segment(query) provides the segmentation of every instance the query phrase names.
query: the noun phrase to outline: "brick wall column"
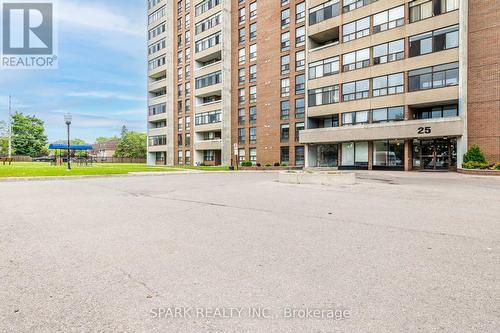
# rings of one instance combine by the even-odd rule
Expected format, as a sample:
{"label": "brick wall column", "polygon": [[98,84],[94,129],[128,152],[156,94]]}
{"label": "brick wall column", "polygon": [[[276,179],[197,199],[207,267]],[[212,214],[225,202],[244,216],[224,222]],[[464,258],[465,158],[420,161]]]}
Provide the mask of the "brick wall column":
{"label": "brick wall column", "polygon": [[404,156],[404,170],[407,171],[411,171],[412,169],[412,155],[413,151],[412,146],[412,140],[407,139],[406,141],[405,139]]}

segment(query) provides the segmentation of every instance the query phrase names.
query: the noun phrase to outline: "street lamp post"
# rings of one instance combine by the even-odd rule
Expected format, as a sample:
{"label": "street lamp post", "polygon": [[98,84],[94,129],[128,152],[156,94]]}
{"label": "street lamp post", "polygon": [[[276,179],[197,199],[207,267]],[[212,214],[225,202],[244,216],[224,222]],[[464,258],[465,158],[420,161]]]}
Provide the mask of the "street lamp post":
{"label": "street lamp post", "polygon": [[70,113],[66,113],[64,117],[66,125],[67,125],[67,170],[69,171],[71,170],[70,155],[70,127],[72,120],[72,116]]}

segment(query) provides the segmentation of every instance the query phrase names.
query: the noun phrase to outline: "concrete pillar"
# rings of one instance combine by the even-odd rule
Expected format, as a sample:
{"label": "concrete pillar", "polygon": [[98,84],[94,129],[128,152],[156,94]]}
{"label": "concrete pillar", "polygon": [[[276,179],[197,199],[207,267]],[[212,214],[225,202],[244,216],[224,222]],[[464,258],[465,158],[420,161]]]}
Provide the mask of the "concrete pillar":
{"label": "concrete pillar", "polygon": [[368,170],[373,170],[373,141],[368,141]]}

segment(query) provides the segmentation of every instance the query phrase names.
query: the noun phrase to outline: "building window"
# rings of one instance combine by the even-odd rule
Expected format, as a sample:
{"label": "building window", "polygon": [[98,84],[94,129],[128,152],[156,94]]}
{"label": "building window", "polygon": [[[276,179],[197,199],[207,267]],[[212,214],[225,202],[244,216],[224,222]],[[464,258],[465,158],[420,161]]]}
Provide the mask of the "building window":
{"label": "building window", "polygon": [[304,130],[305,129],[305,125],[304,122],[300,122],[295,124],[295,142],[299,142],[300,131]]}
{"label": "building window", "polygon": [[245,144],[246,139],[245,130],[244,128],[239,128],[238,131],[238,143],[241,144]]}
{"label": "building window", "polygon": [[280,119],[283,120],[288,120],[289,118],[289,112],[290,108],[289,104],[290,104],[288,100],[284,101],[281,101],[280,108]]}
{"label": "building window", "polygon": [[281,147],[280,150],[280,164],[283,165],[288,165],[289,163],[289,148],[288,146],[286,147]]}
{"label": "building window", "polygon": [[345,72],[370,66],[370,48],[364,49],[348,53],[343,55],[343,71]]}
{"label": "building window", "polygon": [[296,47],[300,47],[305,45],[305,36],[306,28],[304,27],[300,27],[295,29],[295,41]]}
{"label": "building window", "polygon": [[376,77],[372,79],[372,89],[373,89],[372,93],[373,97],[396,94],[404,92],[404,75],[405,74],[401,73],[394,74],[385,76]]}
{"label": "building window", "polygon": [[385,63],[404,59],[405,53],[404,51],[405,49],[404,45],[405,43],[404,39],[378,45],[372,48],[373,56],[373,61],[374,65],[382,64]]}
{"label": "building window", "polygon": [[257,97],[257,88],[256,86],[252,86],[250,87],[249,88],[249,103],[256,103]]}
{"label": "building window", "polygon": [[305,117],[305,100],[304,98],[300,98],[295,100],[295,118],[296,118],[300,119]]}
{"label": "building window", "polygon": [[281,79],[281,97],[288,97],[290,94],[290,82],[289,78],[284,78],[286,79]]}
{"label": "building window", "polygon": [[254,41],[256,39],[257,35],[257,23],[251,23],[249,27],[249,31],[250,41]]}
{"label": "building window", "polygon": [[374,33],[376,33],[387,30],[395,28],[404,25],[404,5],[382,12],[378,13],[373,16],[373,29]]}
{"label": "building window", "polygon": [[290,48],[290,32],[286,32],[281,34],[281,52],[284,52],[289,50]]}
{"label": "building window", "polygon": [[238,64],[241,65],[245,63],[246,59],[246,55],[245,48],[243,48],[238,50]]}
{"label": "building window", "polygon": [[249,151],[250,161],[255,165],[257,162],[257,152],[256,148],[250,148]]}
{"label": "building window", "polygon": [[239,44],[243,44],[245,43],[246,29],[244,28],[240,28],[238,31],[238,42]]}
{"label": "building window", "polygon": [[296,71],[300,71],[305,69],[305,50],[296,52],[295,57],[295,67]]}
{"label": "building window", "polygon": [[316,89],[312,89],[308,91],[308,107],[337,103],[339,102],[339,88],[338,84],[333,86],[329,86]]}
{"label": "building window", "polygon": [[366,167],[368,164],[368,142],[350,142],[346,143],[342,143],[342,166],[349,166]]}
{"label": "building window", "polygon": [[305,150],[303,146],[296,146],[295,149],[295,165],[298,166],[303,166],[305,163]]}
{"label": "building window", "polygon": [[414,118],[417,119],[444,118],[447,117],[457,117],[459,114],[458,109],[458,105],[447,105],[445,106],[437,106],[420,109],[416,109],[414,112]]}
{"label": "building window", "polygon": [[285,29],[289,27],[290,21],[290,8],[281,11],[281,29]]}
{"label": "building window", "polygon": [[249,82],[252,83],[256,81],[257,79],[257,65],[253,65],[249,67]]}
{"label": "building window", "polygon": [[303,2],[296,5],[296,22],[297,24],[303,22],[305,22],[305,2]]}
{"label": "building window", "polygon": [[404,120],[404,107],[400,106],[402,107],[396,107],[384,108],[376,109],[372,110],[372,122],[375,123],[395,121],[400,121]]}
{"label": "building window", "polygon": [[342,39],[344,43],[353,40],[367,36],[370,34],[370,17],[365,17],[365,18],[343,25],[342,33],[344,38]]}
{"label": "building window", "polygon": [[[203,125],[216,123],[220,123],[222,120],[222,111],[220,110],[215,110],[217,111],[212,111],[200,113],[197,113],[195,117],[195,125]],[[189,118],[186,118],[186,122],[187,120]]]}
{"label": "building window", "polygon": [[238,71],[238,81],[239,85],[241,85],[245,83],[245,68],[240,68]]}
{"label": "building window", "polygon": [[240,165],[241,163],[241,162],[245,161],[245,155],[246,157],[245,150],[244,148],[240,148],[239,150],[238,148],[238,158]]}
{"label": "building window", "polygon": [[252,125],[256,123],[257,119],[257,107],[255,106],[251,106],[249,109],[249,124]]}
{"label": "building window", "polygon": [[240,108],[239,110],[238,108],[238,125],[243,126],[241,125],[245,125],[246,112],[244,108]]}
{"label": "building window", "polygon": [[410,37],[409,40],[410,48],[409,52],[409,56],[412,57],[439,51],[455,48],[459,46],[459,29],[458,25],[453,26],[414,36]]}
{"label": "building window", "polygon": [[238,91],[238,102],[241,104],[245,102],[245,90],[244,88],[240,88]]}
{"label": "building window", "polygon": [[299,75],[298,74],[295,78],[295,94],[304,94],[305,92],[305,75],[303,74]]}
{"label": "building window", "polygon": [[365,80],[362,80],[343,84],[342,87],[343,101],[345,102],[353,100],[363,99],[369,97],[370,82],[369,78]]}
{"label": "building window", "polygon": [[256,61],[257,57],[257,44],[251,44],[249,48],[249,61]]}
{"label": "building window", "polygon": [[355,112],[351,112],[343,113],[342,116],[342,126],[346,126],[369,123],[369,111],[359,111]]}
{"label": "building window", "polygon": [[455,10],[459,8],[459,0],[431,0],[427,1],[423,0],[416,0],[409,3],[410,10],[410,23],[416,22],[421,20],[449,12]]}
{"label": "building window", "polygon": [[254,127],[253,127],[249,129],[249,143],[251,144],[255,144],[257,141],[257,129]]}
{"label": "building window", "polygon": [[340,4],[339,0],[331,0],[333,1],[328,1],[320,5],[316,6],[309,10],[309,25],[313,25],[319,23],[323,21],[339,15],[340,13]]}
{"label": "building window", "polygon": [[282,124],[280,127],[280,141],[283,142],[288,142],[289,140],[289,124]]}
{"label": "building window", "polygon": [[204,150],[203,153],[203,160],[206,161],[211,162],[215,161],[215,154],[214,150]]}
{"label": "building window", "polygon": [[448,86],[458,85],[459,73],[458,62],[419,69],[408,72],[409,87],[409,91],[416,91],[437,88]]}
{"label": "building window", "polygon": [[404,140],[384,140],[382,141],[373,141],[373,166],[390,167],[404,167]]}
{"label": "building window", "polygon": [[331,75],[338,74],[340,70],[340,65],[339,56],[334,57],[322,60],[309,64],[309,79],[313,79]]}
{"label": "building window", "polygon": [[289,55],[285,55],[280,58],[281,67],[281,75],[289,74],[290,70]]}

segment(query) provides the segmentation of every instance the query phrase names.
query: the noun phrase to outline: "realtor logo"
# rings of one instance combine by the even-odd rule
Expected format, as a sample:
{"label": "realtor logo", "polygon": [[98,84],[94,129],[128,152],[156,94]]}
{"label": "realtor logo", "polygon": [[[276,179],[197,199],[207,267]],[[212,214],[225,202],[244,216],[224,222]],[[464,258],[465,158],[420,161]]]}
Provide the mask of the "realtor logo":
{"label": "realtor logo", "polygon": [[2,50],[1,67],[5,69],[26,69],[55,68],[57,59],[54,50],[55,43],[54,14],[54,2],[49,0],[43,1],[32,0],[32,2],[24,2],[17,0],[6,0],[2,2],[1,10],[2,24]]}

